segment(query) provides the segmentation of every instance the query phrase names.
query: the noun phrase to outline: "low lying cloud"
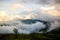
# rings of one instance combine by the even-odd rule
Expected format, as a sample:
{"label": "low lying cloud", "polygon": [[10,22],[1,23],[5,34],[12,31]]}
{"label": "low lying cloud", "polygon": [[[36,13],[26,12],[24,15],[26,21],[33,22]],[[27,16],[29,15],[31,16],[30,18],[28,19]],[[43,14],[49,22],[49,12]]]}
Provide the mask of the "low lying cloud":
{"label": "low lying cloud", "polygon": [[[1,6],[0,9],[2,9],[2,11],[0,11],[0,33],[14,33],[14,31],[13,31],[14,28],[17,28],[18,31],[20,34],[30,34],[30,33],[35,33],[38,32],[38,33],[41,33],[41,32],[39,32],[41,29],[45,29],[47,24],[49,26],[49,29],[46,32],[52,31],[51,30],[55,30],[56,28],[60,28],[60,11],[59,11],[60,10],[60,6],[59,7],[60,3],[58,3],[59,2],[59,0],[56,1],[56,0],[29,0],[29,1],[28,0],[18,0],[16,1],[16,0],[10,0],[8,1],[9,3],[6,3],[7,2],[7,0],[5,1],[5,0],[0,0],[1,1]],[[43,21],[49,22],[51,25],[48,24],[46,23],[46,24],[43,24],[43,22],[36,22],[31,24],[26,24],[21,22],[21,20],[28,20],[28,19],[32,19],[32,20],[42,20]],[[11,1],[14,3],[11,3]],[[43,30],[42,33],[43,33]],[[58,2],[56,3],[56,2]],[[58,5],[57,4],[58,3]],[[49,4],[47,5],[47,4]],[[14,1],[14,2],[13,1]],[[7,15],[6,15],[7,14]]]}
{"label": "low lying cloud", "polygon": [[10,24],[9,26],[7,22],[7,26],[5,26],[6,24],[1,26],[0,24],[0,33],[3,33],[1,34],[6,33],[14,33],[13,30],[14,28],[18,28],[17,29],[20,34],[28,34],[39,31],[40,29],[45,28],[45,25],[43,23],[37,22],[35,24],[31,24],[27,25],[29,24],[24,24],[20,22],[17,22],[19,24],[15,25],[16,22],[15,22],[11,22],[15,24],[14,25],[10,23]]}

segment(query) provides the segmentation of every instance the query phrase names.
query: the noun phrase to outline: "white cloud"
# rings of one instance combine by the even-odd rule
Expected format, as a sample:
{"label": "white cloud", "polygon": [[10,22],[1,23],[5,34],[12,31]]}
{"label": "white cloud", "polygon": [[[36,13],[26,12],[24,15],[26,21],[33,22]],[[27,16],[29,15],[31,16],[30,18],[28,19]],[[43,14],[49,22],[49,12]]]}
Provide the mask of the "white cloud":
{"label": "white cloud", "polygon": [[[45,28],[45,25],[42,23],[38,22],[34,24],[29,25],[25,24],[23,24],[18,21],[17,22],[18,24],[16,26],[15,22],[16,24],[16,21],[11,23],[8,22],[7,25],[9,23],[10,26],[0,26],[0,33],[14,33],[13,30],[15,28],[17,28],[19,33],[22,34],[28,34],[39,31],[40,29]],[[4,24],[4,23],[3,22],[3,24]],[[5,22],[5,24],[6,24],[6,23]],[[13,23],[13,24],[12,25],[12,23]],[[14,25],[14,26],[13,27],[13,25]]]}
{"label": "white cloud", "polygon": [[[0,33],[13,33],[13,30],[14,28],[17,28],[19,33],[25,33],[25,34],[28,34],[33,32],[36,32],[39,31],[40,29],[45,28],[45,25],[43,23],[38,22],[34,24],[28,25],[27,24],[22,24],[20,21],[15,21],[15,20],[20,20],[20,19],[38,19],[38,20],[44,20],[44,21],[48,21],[51,22],[51,26],[49,30],[49,31],[55,29],[56,27],[59,27],[60,22],[57,22],[60,21],[60,12],[57,9],[59,9],[60,8],[60,6],[55,6],[55,5],[51,6],[50,5],[42,5],[44,1],[44,0],[38,0],[38,1],[37,0],[36,1],[34,0],[32,1],[32,0],[29,0],[29,1],[28,0],[10,0],[8,2],[4,0],[3,1],[1,1],[1,5],[0,6],[1,6],[0,8],[5,11],[2,11],[0,12],[0,19],[1,21],[8,21],[8,20],[11,20],[9,22],[3,22],[3,23],[0,23],[0,24],[9,24],[10,26],[3,26],[3,27],[0,27]],[[42,4],[39,3],[40,1],[42,2]],[[22,13],[24,16],[22,16]],[[12,3],[11,2],[12,1]],[[4,2],[2,3],[2,2]],[[22,2],[20,3],[20,2]],[[7,13],[7,12],[9,12]],[[24,12],[26,12],[24,13]],[[26,13],[26,15],[25,14]],[[7,2],[7,3],[6,3]],[[8,3],[9,2],[9,3]],[[45,2],[46,3],[46,2]],[[11,22],[12,21],[12,22]]]}

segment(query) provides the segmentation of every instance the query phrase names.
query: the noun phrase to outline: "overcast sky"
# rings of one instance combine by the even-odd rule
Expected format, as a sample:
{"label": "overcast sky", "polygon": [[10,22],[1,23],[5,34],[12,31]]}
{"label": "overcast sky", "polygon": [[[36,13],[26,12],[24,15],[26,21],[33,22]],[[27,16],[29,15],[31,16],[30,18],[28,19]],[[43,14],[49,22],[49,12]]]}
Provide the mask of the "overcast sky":
{"label": "overcast sky", "polygon": [[[3,23],[7,21],[11,21],[11,20],[14,21],[14,22],[11,23],[17,23],[14,21],[15,19],[39,19],[40,20],[50,21],[51,22],[51,21],[55,21],[53,24],[51,25],[52,27],[51,28],[54,29],[55,27],[53,25],[55,25],[56,27],[59,26],[60,23],[59,22],[56,22],[56,21],[60,21],[60,1],[59,0],[0,0],[0,23],[4,22]],[[39,28],[41,29],[41,28],[45,28],[45,25],[41,23],[38,22],[32,25],[24,25],[23,28],[22,27],[19,29],[19,27],[18,28],[20,32],[20,33],[23,33],[24,32],[26,33],[27,32],[27,33],[30,33],[30,31],[33,31],[37,29],[39,30]],[[4,30],[3,30],[5,28],[6,31],[6,28],[8,28],[7,26],[6,28],[4,27],[1,29],[0,30],[3,30],[3,32],[2,33],[4,33]],[[9,31],[11,32],[10,29],[13,29],[13,27],[10,28],[9,26],[9,29],[7,29]],[[17,22],[19,25],[18,26],[20,26],[20,23],[19,22]],[[37,26],[37,27],[34,27],[34,26]],[[25,28],[25,30],[22,29]],[[33,30],[30,30],[30,28]],[[57,23],[57,25],[55,25]],[[16,27],[15,25],[14,27]],[[10,23],[12,25],[12,24]],[[30,26],[28,27],[28,26]],[[40,26],[42,26],[40,27]],[[26,30],[27,29],[27,31]],[[39,25],[40,24],[40,25]],[[31,27],[30,27],[31,26]],[[26,27],[26,28],[25,27]]]}

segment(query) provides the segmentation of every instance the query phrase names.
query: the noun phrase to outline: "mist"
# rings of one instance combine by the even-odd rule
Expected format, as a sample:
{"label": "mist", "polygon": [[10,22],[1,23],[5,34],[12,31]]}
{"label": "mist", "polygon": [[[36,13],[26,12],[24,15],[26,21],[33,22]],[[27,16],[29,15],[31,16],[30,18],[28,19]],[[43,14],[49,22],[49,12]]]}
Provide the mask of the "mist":
{"label": "mist", "polygon": [[[59,0],[16,0],[18,1],[14,0],[0,0],[0,5],[1,3],[0,7],[1,5],[0,10],[1,10],[0,13],[0,33],[4,34],[7,33],[14,33],[13,29],[16,28],[17,28],[17,29],[20,34],[24,34],[37,33],[44,33],[44,32],[43,30],[41,31],[39,30],[44,29],[45,29],[47,24],[49,26],[46,31],[45,32],[50,32],[50,31],[55,30],[56,30],[57,27],[57,29],[60,28],[60,8],[59,4],[60,6]],[[29,20],[31,20],[32,23],[28,24],[21,22],[23,20],[28,20],[30,22]],[[44,24],[44,22],[38,22],[40,21],[35,22],[35,21],[34,22],[33,24],[32,20],[38,20],[44,21],[48,23]],[[8,15],[5,15],[6,14]],[[2,16],[1,17],[1,15],[2,15]],[[3,19],[4,19],[4,20],[3,21]],[[51,25],[49,25],[49,24],[50,24]]]}

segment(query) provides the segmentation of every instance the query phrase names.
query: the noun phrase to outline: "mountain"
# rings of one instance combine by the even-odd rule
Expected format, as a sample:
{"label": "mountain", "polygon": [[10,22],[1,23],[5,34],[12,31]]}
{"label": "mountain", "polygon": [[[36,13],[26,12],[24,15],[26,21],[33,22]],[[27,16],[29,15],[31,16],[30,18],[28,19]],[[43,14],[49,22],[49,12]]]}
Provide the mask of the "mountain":
{"label": "mountain", "polygon": [[36,19],[24,19],[26,20],[21,20],[22,23],[29,24],[33,24],[37,22],[40,22],[44,24],[49,23],[46,21],[44,21]]}

